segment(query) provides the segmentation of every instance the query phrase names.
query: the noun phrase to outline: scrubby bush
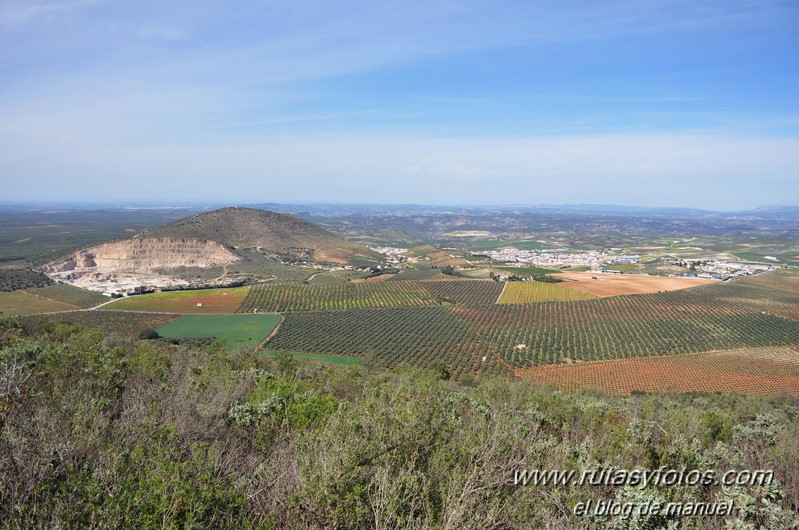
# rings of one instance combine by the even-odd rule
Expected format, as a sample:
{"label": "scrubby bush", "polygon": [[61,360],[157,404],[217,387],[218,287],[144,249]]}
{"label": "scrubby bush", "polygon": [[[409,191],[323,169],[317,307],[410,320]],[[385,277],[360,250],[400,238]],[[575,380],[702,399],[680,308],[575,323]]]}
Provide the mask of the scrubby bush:
{"label": "scrubby bush", "polygon": [[156,340],[161,338],[160,334],[156,330],[151,328],[143,329],[139,334],[138,338],[141,340]]}
{"label": "scrubby bush", "polygon": [[[41,322],[26,327],[8,321],[0,323],[0,527],[342,528],[789,528],[798,524],[796,510],[799,505],[799,408],[796,400],[725,394],[702,395],[640,394],[625,398],[593,392],[562,393],[534,384],[481,378],[479,386],[443,380],[437,370],[320,365],[287,357],[272,358],[243,350],[198,350],[190,344],[108,340],[99,332]],[[709,487],[519,486],[513,480],[520,469],[660,468],[773,469],[776,482],[762,486]],[[637,516],[630,519],[602,516],[578,517],[571,513],[578,500],[614,500],[618,502],[734,500],[738,510],[734,517]]]}

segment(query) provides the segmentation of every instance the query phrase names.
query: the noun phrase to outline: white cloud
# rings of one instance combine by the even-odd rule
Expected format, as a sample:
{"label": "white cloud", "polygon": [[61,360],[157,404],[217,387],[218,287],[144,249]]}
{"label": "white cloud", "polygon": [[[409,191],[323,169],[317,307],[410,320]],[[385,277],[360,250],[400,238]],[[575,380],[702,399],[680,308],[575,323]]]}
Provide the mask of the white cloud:
{"label": "white cloud", "polygon": [[63,14],[68,12],[75,11],[105,3],[108,0],[79,0],[45,1],[29,0],[19,1],[11,0],[0,5],[0,26],[15,26],[24,24],[39,18]]}

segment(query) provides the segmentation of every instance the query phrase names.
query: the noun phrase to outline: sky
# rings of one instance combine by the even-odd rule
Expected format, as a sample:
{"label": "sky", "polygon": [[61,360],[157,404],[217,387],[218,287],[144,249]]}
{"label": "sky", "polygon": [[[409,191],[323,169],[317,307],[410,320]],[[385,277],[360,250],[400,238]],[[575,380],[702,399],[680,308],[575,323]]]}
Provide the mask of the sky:
{"label": "sky", "polygon": [[123,200],[339,203],[491,204],[616,204],[736,210],[767,204],[799,204],[799,3],[795,0],[664,0],[548,1],[418,0],[238,1],[0,0],[0,202]]}

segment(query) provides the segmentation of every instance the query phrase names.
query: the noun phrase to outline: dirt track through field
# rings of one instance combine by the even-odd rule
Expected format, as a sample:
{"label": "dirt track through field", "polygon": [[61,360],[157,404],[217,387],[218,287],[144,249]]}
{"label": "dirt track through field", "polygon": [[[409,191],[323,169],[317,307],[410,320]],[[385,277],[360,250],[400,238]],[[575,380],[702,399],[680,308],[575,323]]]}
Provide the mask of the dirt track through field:
{"label": "dirt track through field", "polygon": [[259,350],[263,349],[268,341],[276,334],[283,323],[285,319],[284,319],[283,315],[279,314],[278,315],[280,319],[278,323],[270,333],[262,340],[257,349]]}

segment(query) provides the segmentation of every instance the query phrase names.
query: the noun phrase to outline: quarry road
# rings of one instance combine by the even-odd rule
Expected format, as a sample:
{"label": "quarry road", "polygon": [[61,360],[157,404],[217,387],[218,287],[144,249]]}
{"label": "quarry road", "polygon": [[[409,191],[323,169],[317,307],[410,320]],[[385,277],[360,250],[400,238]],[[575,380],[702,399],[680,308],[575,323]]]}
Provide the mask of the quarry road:
{"label": "quarry road", "polygon": [[[52,315],[68,313],[75,313],[92,311],[106,304],[105,303],[93,308],[81,309],[80,308],[56,311],[37,313],[32,313],[17,315],[16,316]],[[160,311],[147,311],[123,309],[121,310],[109,310],[109,312],[126,313],[149,314],[174,315],[187,315],[187,313]]]}
{"label": "quarry road", "polygon": [[228,263],[223,264],[223,273],[212,281],[213,282],[217,282],[221,280],[227,276],[228,274]]}
{"label": "quarry road", "polygon": [[87,309],[87,310],[92,311],[100,308],[116,301],[117,299],[112,298],[112,299],[102,303],[98,305]]}

